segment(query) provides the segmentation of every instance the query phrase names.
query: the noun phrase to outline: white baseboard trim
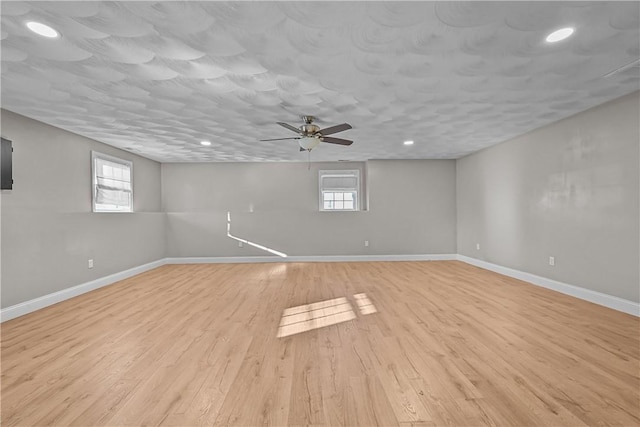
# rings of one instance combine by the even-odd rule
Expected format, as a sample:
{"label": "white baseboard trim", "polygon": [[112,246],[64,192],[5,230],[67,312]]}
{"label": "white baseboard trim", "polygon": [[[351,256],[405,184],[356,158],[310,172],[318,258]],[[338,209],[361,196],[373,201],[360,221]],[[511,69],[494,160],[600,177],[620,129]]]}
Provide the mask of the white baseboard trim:
{"label": "white baseboard trim", "polygon": [[502,266],[462,255],[458,255],[457,259],[466,263],[501,274],[510,277],[525,281],[537,286],[543,287],[552,290],[584,300],[616,310],[640,317],[640,304],[635,302],[614,296],[572,285]]}
{"label": "white baseboard trim", "polygon": [[546,288],[636,316],[640,317],[640,304],[617,297],[560,282],[462,255],[450,254],[424,254],[422,255],[357,255],[335,256],[291,256],[285,258],[274,256],[238,257],[174,257],[166,258],[155,261],[53,293],[5,308],[0,310],[0,323],[35,311],[57,303],[167,264],[237,263],[311,262],[355,262],[378,261],[420,261],[457,260]]}
{"label": "white baseboard trim", "polygon": [[378,261],[423,261],[446,260],[457,260],[457,254],[425,254],[409,255],[355,255],[333,256],[290,256],[286,257],[272,256],[232,257],[175,257],[165,258],[167,264],[192,264],[215,263],[267,263],[290,262],[355,262]]}
{"label": "white baseboard trim", "polygon": [[8,307],[0,310],[0,323],[10,320],[71,298],[114,283],[166,264],[165,258],[159,260],[106,276],[75,286]]}

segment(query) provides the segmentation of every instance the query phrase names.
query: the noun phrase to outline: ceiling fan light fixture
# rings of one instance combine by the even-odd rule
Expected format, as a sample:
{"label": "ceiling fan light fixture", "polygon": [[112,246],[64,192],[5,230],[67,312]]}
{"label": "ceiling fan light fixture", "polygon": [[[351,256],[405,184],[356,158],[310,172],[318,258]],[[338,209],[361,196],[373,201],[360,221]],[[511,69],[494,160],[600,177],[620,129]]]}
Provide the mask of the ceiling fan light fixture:
{"label": "ceiling fan light fixture", "polygon": [[305,150],[310,150],[316,147],[321,141],[319,137],[312,137],[306,136],[299,139],[299,146]]}
{"label": "ceiling fan light fixture", "polygon": [[33,21],[29,21],[25,23],[25,24],[29,30],[41,36],[48,38],[59,38],[59,32],[53,28],[45,24],[39,22]]}
{"label": "ceiling fan light fixture", "polygon": [[574,28],[570,27],[565,27],[552,32],[547,36],[545,40],[549,43],[553,43],[561,41],[571,36],[574,32]]}

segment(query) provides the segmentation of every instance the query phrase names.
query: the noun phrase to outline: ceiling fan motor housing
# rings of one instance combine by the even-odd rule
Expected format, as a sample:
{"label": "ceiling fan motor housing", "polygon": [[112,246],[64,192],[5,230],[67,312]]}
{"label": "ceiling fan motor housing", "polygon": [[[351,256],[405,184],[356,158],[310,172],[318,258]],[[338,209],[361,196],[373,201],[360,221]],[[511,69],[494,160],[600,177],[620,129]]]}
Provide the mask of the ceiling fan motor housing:
{"label": "ceiling fan motor housing", "polygon": [[318,126],[314,124],[305,124],[300,127],[301,132],[302,132],[306,135],[313,135],[316,133],[320,130],[319,126]]}

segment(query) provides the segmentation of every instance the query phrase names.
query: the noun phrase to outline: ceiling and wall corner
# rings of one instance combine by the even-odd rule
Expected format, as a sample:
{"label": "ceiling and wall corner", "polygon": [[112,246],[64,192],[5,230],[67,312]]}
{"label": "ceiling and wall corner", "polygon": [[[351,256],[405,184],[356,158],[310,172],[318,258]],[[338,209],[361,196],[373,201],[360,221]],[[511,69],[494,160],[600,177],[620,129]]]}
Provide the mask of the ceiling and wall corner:
{"label": "ceiling and wall corner", "polygon": [[[1,12],[2,108],[161,162],[246,161],[305,161],[307,153],[300,153],[295,141],[258,142],[259,139],[295,136],[275,124],[278,120],[298,125],[300,114],[318,115],[321,127],[347,122],[355,128],[339,136],[356,141],[350,148],[322,144],[311,153],[314,161],[386,159],[452,159],[461,157],[637,90],[640,82],[637,66],[610,74],[640,58],[640,4],[636,2],[53,2],[3,2]],[[26,27],[27,20],[45,23],[60,33],[58,38],[40,38]],[[545,43],[546,35],[566,25],[576,29],[572,37],[554,44]],[[414,140],[414,145],[403,145],[404,140]]]}

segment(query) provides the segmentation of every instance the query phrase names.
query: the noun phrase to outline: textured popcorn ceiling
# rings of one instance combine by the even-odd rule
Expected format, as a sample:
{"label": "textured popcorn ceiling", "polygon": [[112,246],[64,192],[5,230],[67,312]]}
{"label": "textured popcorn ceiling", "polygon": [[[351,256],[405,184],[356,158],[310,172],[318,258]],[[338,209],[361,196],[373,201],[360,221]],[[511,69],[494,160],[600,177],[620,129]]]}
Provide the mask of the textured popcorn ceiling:
{"label": "textured popcorn ceiling", "polygon": [[[296,141],[258,142],[262,138],[290,137],[296,135],[274,123],[281,120],[298,126],[300,114],[318,115],[321,128],[348,121],[355,128],[334,136],[355,140],[351,147],[322,144],[312,151],[312,160],[358,160],[388,158],[457,158],[639,89],[638,67],[604,79],[603,75],[640,57],[640,3],[588,2],[237,2],[4,2],[1,6],[2,107],[55,126],[161,161],[306,161],[307,153],[299,153]],[[24,27],[28,19],[47,23],[63,33],[59,40],[38,37]],[[574,37],[552,46],[543,41],[548,32],[568,24],[577,28]],[[202,138],[212,141],[210,148],[199,145]],[[412,147],[401,144],[407,138],[416,141]]]}

